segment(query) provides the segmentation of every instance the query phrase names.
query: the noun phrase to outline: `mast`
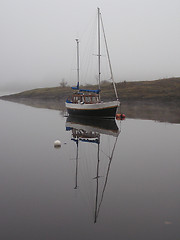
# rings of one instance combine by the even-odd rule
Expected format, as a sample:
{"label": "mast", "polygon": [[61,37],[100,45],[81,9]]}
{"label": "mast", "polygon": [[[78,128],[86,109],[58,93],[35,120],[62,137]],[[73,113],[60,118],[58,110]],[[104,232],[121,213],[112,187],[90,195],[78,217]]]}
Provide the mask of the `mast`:
{"label": "mast", "polygon": [[[101,51],[100,47],[101,49],[100,40],[100,8],[98,8],[98,77],[99,89],[100,91],[100,87],[101,73],[101,65],[100,61],[101,55]],[[100,98],[100,92],[99,94],[99,100]]]}
{"label": "mast", "polygon": [[99,147],[100,141],[98,141],[98,145],[97,160],[97,164],[96,175],[95,180],[96,178],[96,191],[95,206],[94,221],[95,224],[97,222],[98,212],[98,203],[99,187],[99,176],[100,178],[99,174],[100,160],[100,153],[99,155],[100,149],[100,145]]}
{"label": "mast", "polygon": [[74,189],[77,189],[78,187],[78,151],[79,139],[77,139],[76,142],[77,147],[76,158],[76,168],[75,181],[75,185]]}
{"label": "mast", "polygon": [[80,71],[79,66],[79,39],[75,39],[77,43],[77,89],[79,89],[79,69]]}

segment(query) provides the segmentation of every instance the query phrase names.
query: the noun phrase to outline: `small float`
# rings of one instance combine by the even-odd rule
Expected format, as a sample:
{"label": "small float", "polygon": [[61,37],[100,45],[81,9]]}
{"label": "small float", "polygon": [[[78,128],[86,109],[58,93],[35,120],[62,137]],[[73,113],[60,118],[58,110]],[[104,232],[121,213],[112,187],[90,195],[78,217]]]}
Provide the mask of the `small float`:
{"label": "small float", "polygon": [[60,148],[61,146],[61,142],[59,140],[55,140],[57,141],[54,141],[54,148]]}
{"label": "small float", "polygon": [[116,114],[116,120],[124,120],[125,118],[125,114],[121,113],[122,114]]}

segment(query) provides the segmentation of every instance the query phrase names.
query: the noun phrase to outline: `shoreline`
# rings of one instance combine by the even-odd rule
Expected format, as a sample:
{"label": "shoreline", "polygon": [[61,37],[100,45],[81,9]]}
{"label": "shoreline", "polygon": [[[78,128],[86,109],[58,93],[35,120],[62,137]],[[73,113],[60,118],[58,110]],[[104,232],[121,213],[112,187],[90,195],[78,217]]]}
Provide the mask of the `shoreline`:
{"label": "shoreline", "polygon": [[[180,78],[170,78],[168,79],[157,80],[151,81],[147,81],[125,82],[127,81],[117,83],[116,86],[119,98],[121,102],[147,101],[149,102],[153,101],[158,102],[169,102],[180,103]],[[10,94],[2,96],[0,96],[0,99],[26,99],[24,98],[31,99],[37,99],[47,101],[51,100],[54,101],[65,101],[68,96],[72,94],[72,90],[71,87],[65,86],[66,87],[61,87],[39,88],[25,91],[14,94]],[[105,83],[101,85],[101,97],[104,101],[108,101],[114,99],[115,99],[114,89],[111,83]],[[87,86],[80,86],[80,88],[94,89],[98,89],[98,86],[94,85],[89,85]]]}
{"label": "shoreline", "polygon": [[[121,106],[118,110],[118,113],[124,113],[126,116],[126,118],[137,119],[148,120],[152,120],[162,122],[176,123],[179,124],[180,122],[180,103],[178,102],[169,102],[145,101],[123,101],[121,102]],[[22,98],[20,99],[3,99],[1,100],[8,101],[9,101],[33,107],[49,109],[59,111],[60,111],[64,116],[66,112],[65,105],[64,101],[55,100],[51,100],[33,99]]]}

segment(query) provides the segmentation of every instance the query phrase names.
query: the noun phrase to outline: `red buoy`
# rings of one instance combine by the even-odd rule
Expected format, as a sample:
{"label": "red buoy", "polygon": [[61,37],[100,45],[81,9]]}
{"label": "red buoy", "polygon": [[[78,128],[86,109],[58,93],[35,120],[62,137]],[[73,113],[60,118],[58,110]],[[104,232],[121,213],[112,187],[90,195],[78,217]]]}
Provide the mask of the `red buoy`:
{"label": "red buoy", "polygon": [[116,118],[117,120],[121,120],[125,119],[125,114],[116,114]]}

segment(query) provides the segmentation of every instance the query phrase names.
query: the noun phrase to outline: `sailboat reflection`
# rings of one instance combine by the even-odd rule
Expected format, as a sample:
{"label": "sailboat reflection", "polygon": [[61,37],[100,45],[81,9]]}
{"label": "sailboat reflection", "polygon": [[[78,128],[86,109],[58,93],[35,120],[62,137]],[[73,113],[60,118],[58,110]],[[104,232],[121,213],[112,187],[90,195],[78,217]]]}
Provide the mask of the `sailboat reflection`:
{"label": "sailboat reflection", "polygon": [[[66,122],[66,130],[72,132],[71,139],[73,141],[76,143],[76,168],[75,181],[75,185],[74,189],[78,189],[78,176],[79,154],[79,142],[94,144],[97,146],[96,161],[95,177],[91,178],[96,181],[95,186],[95,198],[94,215],[93,213],[94,219],[94,223],[96,223],[100,210],[103,200],[104,195],[108,180],[110,168],[112,162],[113,156],[117,142],[120,131],[119,127],[117,125],[115,120],[99,120],[98,122],[92,119],[87,119],[71,117],[69,115]],[[114,140],[111,149],[107,155],[102,148],[101,143],[104,144],[100,140],[107,136]],[[104,174],[105,175],[101,176],[100,171],[101,153],[105,154],[107,159]],[[103,178],[103,180],[100,185],[100,178]],[[99,188],[101,184],[101,189]]]}

